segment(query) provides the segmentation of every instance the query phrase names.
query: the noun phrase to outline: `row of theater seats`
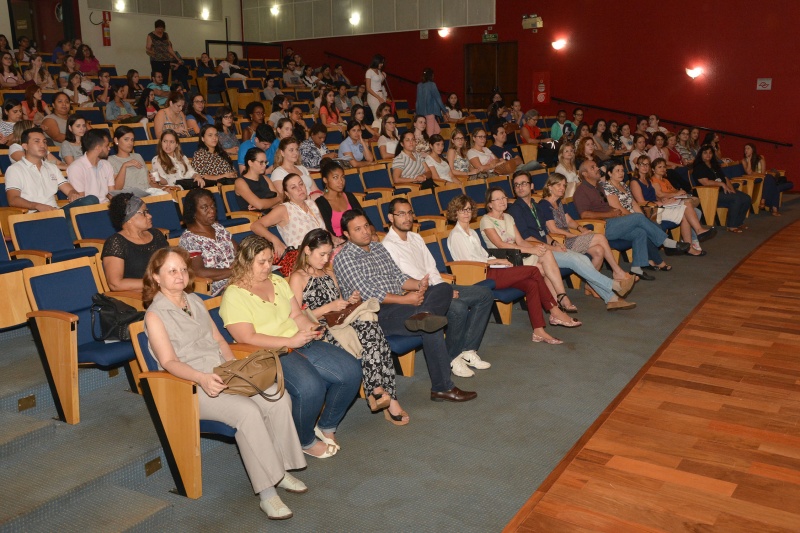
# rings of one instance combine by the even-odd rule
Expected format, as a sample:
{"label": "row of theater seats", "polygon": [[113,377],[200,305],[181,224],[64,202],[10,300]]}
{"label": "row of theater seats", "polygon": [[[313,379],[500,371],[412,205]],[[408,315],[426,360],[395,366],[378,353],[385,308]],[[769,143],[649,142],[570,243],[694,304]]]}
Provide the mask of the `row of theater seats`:
{"label": "row of theater seats", "polygon": [[[91,363],[105,369],[124,366],[132,386],[143,394],[161,438],[179,492],[190,497],[200,497],[202,490],[200,456],[186,451],[199,449],[200,434],[207,432],[232,436],[236,430],[226,426],[198,419],[196,389],[194,385],[157,370],[156,362],[149,353],[140,324],[132,327],[133,343],[100,343],[92,339],[90,314],[91,296],[98,292],[108,293],[97,254],[104,240],[113,233],[104,205],[73,209],[71,221],[82,246],[94,247],[87,254],[64,238],[67,223],[61,212],[24,215],[10,219],[15,259],[10,258],[6,247],[0,258],[0,287],[9,287],[10,303],[26,302],[29,311],[22,310],[21,316],[28,319],[54,395],[59,417],[70,423],[78,423],[80,419],[77,373],[78,364]],[[387,206],[392,197],[402,193],[409,199],[417,216],[418,227],[440,270],[448,279],[461,284],[486,283],[486,266],[451,261],[447,245],[448,230],[442,214],[450,200],[463,192],[460,184],[453,184],[430,191],[395,189],[385,164],[347,171],[347,189],[359,195],[368,216],[379,231],[387,228]],[[237,211],[233,186],[213,187],[220,220],[238,241],[250,233],[250,223],[257,214]],[[174,197],[145,197],[156,227],[162,228],[174,244],[183,229],[177,212],[186,193],[180,192]],[[499,186],[511,197],[511,186],[507,175],[465,182],[464,190],[482,208],[487,186]],[[520,290],[494,291],[498,323],[510,323],[512,304],[524,296]],[[404,338],[405,345],[392,345],[405,375],[412,374],[414,353],[421,345],[420,338]],[[60,250],[44,250],[43,234],[49,237],[61,235]],[[21,226],[27,222],[45,224],[29,232],[33,241],[26,241]],[[547,170],[534,172],[533,180],[537,191],[547,178]],[[206,302],[214,320],[219,322],[217,297]],[[137,306],[136,295],[111,294]],[[602,233],[604,224],[592,220],[593,231]],[[579,217],[572,204],[567,202],[566,209],[575,219]],[[248,354],[244,346],[234,346],[237,356]],[[20,249],[29,245],[40,252],[27,254]],[[572,286],[577,287],[580,280],[575,279]]]}

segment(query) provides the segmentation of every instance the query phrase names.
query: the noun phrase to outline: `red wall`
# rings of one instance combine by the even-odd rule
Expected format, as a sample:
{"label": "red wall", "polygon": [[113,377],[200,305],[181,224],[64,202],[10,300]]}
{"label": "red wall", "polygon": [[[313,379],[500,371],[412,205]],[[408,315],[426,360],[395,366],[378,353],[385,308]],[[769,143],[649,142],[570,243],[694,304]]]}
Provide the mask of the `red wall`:
{"label": "red wall", "polygon": [[[800,85],[800,67],[793,56],[797,53],[795,24],[800,18],[800,3],[795,0],[675,0],[657,3],[657,11],[646,5],[612,4],[594,1],[535,3],[525,0],[497,0],[497,22],[492,31],[499,34],[500,41],[517,41],[519,46],[518,89],[525,108],[532,106],[532,71],[550,71],[553,96],[595,105],[648,114],[652,112],[669,119],[796,144],[791,148],[779,148],[763,143],[755,143],[770,167],[786,169],[798,188],[800,181],[800,139],[794,92]],[[435,69],[437,84],[442,91],[464,92],[463,44],[480,42],[485,27],[455,28],[446,39],[431,30],[428,40],[421,40],[416,32],[298,41],[289,44],[312,65],[337,62],[324,54],[329,51],[367,64],[375,52],[387,57],[387,71],[416,81],[426,65]],[[739,159],[745,140],[729,136],[722,138],[723,156]],[[545,27],[535,34],[521,28],[521,14],[535,12],[543,18]],[[413,107],[415,86],[390,79],[395,98],[407,98]],[[755,91],[758,77],[773,77],[773,91]],[[702,65],[707,73],[693,81],[685,73],[685,68]],[[549,44],[562,36],[570,41],[566,49],[557,52]],[[362,73],[354,66],[343,63],[351,80],[362,78]],[[609,114],[588,109],[586,119],[612,118]],[[556,104],[536,106],[542,113],[553,114],[560,106]]]}

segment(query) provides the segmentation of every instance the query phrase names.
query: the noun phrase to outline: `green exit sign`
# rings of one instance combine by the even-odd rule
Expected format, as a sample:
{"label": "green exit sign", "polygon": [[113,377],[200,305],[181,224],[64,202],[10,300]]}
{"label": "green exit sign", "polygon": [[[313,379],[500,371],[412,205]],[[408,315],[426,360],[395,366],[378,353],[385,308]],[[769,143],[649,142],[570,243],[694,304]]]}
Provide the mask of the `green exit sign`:
{"label": "green exit sign", "polygon": [[486,43],[493,42],[498,42],[499,37],[497,33],[484,33],[482,37],[482,42]]}

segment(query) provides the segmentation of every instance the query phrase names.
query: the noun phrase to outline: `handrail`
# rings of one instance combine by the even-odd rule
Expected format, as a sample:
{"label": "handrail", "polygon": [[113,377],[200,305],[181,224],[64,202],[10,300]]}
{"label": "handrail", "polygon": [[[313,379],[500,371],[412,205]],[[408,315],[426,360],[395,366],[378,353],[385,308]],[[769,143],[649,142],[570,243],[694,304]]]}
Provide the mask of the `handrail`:
{"label": "handrail", "polygon": [[[361,67],[365,72],[370,66],[359,62],[332,52],[324,51],[326,56],[334,58],[354,64]],[[403,82],[411,84],[416,86],[418,82],[398,75],[387,72],[385,72],[386,76],[396,79]]]}
{"label": "handrail", "polygon": [[[705,127],[665,118],[660,118],[661,121],[680,126],[692,128],[696,127],[702,130],[715,132],[720,135],[727,135],[750,140],[772,144],[776,146],[789,147],[793,147],[793,144],[774,140],[766,139],[738,133],[720,130],[713,128]],[[552,100],[571,105],[595,109],[633,117],[642,116],[649,116],[646,114],[636,113],[579,102],[556,97],[551,97]]]}
{"label": "handrail", "polygon": [[282,61],[283,55],[283,44],[277,43],[246,41],[222,40],[207,39],[205,42],[205,53],[209,54],[209,45],[214,44],[230,45],[241,46],[245,48],[249,46],[272,47],[278,47],[280,51],[278,59]]}

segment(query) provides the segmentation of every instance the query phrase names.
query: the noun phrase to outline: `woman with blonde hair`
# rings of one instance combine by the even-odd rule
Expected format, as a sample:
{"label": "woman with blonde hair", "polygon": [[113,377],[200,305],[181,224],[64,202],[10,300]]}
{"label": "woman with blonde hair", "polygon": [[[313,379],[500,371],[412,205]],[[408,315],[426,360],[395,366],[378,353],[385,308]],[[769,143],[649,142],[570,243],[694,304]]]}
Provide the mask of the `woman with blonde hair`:
{"label": "woman with blonde hair", "polygon": [[570,143],[562,143],[558,152],[558,164],[554,172],[564,176],[566,180],[566,188],[564,198],[571,198],[580,182],[580,180],[575,162],[575,147]]}
{"label": "woman with blonde hair", "polygon": [[220,313],[226,328],[237,342],[250,344],[267,349],[289,348],[293,350],[281,356],[286,390],[291,397],[292,413],[303,453],[321,459],[332,457],[341,449],[335,438],[337,428],[357,393],[362,379],[361,366],[356,359],[344,350],[320,340],[324,327],[313,321],[303,311],[284,277],[271,273],[275,255],[271,242],[259,235],[250,235],[243,240],[237,253],[228,286],[223,295]]}

